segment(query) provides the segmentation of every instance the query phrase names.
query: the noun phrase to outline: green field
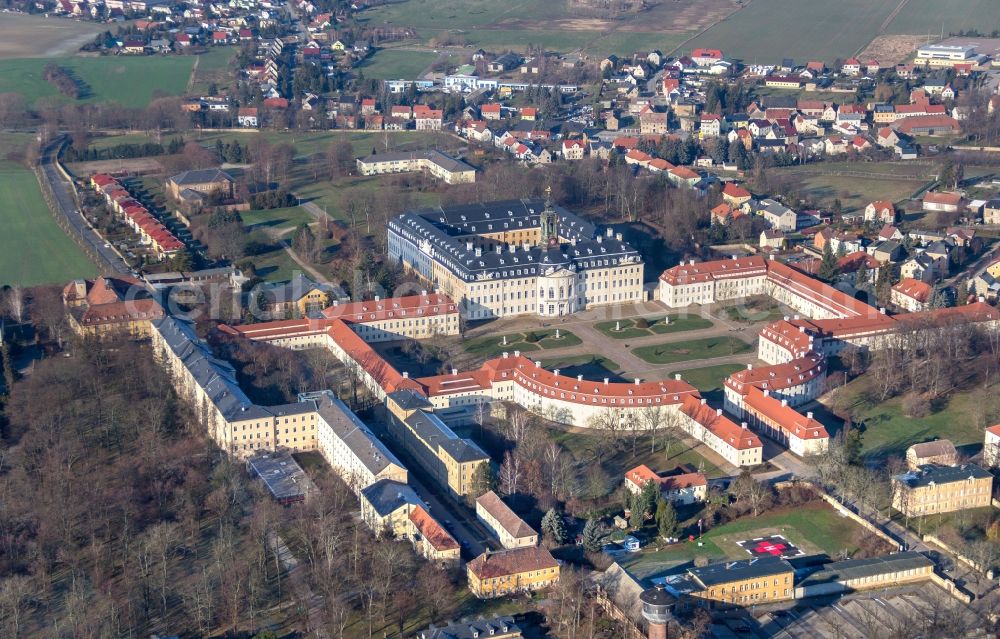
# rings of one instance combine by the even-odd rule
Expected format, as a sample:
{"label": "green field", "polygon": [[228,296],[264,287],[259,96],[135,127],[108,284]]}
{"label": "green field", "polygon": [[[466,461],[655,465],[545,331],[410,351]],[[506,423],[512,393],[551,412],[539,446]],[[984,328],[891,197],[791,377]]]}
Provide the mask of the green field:
{"label": "green field", "polygon": [[14,92],[23,94],[28,102],[33,104],[40,98],[55,98],[62,101],[69,101],[42,77],[45,64],[53,63],[69,68],[89,87],[90,94],[81,101],[114,101],[129,107],[145,107],[155,95],[179,95],[184,93],[195,58],[191,56],[145,56],[137,57],[115,56],[96,57],[66,57],[45,59],[37,58],[0,60],[0,92]]}
{"label": "green field", "polygon": [[[815,198],[820,206],[830,209],[835,199],[840,199],[845,211],[862,209],[873,200],[886,199],[896,202],[909,198],[929,181],[936,167],[922,164],[836,162],[823,163],[822,167],[812,165],[775,169],[776,175],[785,176],[792,175],[803,187],[803,192]],[[870,176],[864,177],[858,173]]]}
{"label": "green field", "polygon": [[264,210],[247,211],[239,213],[246,226],[258,227],[280,232],[285,229],[295,228],[303,223],[310,224],[316,220],[309,212],[298,206],[293,207]]}
{"label": "green field", "polygon": [[415,79],[434,63],[438,56],[430,52],[403,51],[390,49],[383,49],[378,51],[355,68],[367,78],[376,79]]}
{"label": "green field", "polygon": [[97,22],[76,20],[67,18],[47,18],[42,16],[13,13],[0,13],[0,59],[61,56],[73,53],[81,46],[91,41],[100,32],[105,31],[108,27]]}
{"label": "green field", "polygon": [[733,373],[744,369],[746,367],[738,364],[722,364],[718,365],[674,371],[669,376],[679,373],[684,381],[694,386],[703,393],[709,393],[721,390],[725,379]]}
{"label": "green field", "polygon": [[900,12],[889,24],[886,31],[891,34],[900,34],[919,35],[928,33],[935,34],[973,30],[988,34],[1000,28],[1000,9],[995,0],[963,0],[958,7],[950,3],[931,0],[908,0]]}
{"label": "green field", "polygon": [[512,352],[516,350],[525,352],[543,349],[564,348],[578,345],[583,342],[574,334],[566,330],[559,329],[560,338],[555,337],[556,329],[530,331],[538,340],[533,342],[526,341],[527,333],[511,333],[504,335],[490,335],[471,340],[465,341],[463,345],[464,349],[471,354],[488,357],[494,357],[499,355],[503,352]]}
{"label": "green field", "polygon": [[213,47],[206,53],[198,56],[198,65],[190,89],[190,93],[208,93],[210,84],[214,82],[219,87],[227,86],[233,75],[233,67],[231,61],[238,51],[235,47]]}
{"label": "green field", "polygon": [[[651,546],[638,553],[627,554],[619,560],[621,565],[641,578],[653,576],[674,565],[692,560],[701,554],[712,560],[749,558],[746,552],[736,542],[766,534],[781,534],[805,552],[824,552],[833,558],[842,550],[852,553],[857,550],[856,540],[861,529],[819,500],[791,509],[774,510],[755,517],[745,517],[709,530],[703,535],[701,548],[694,542],[682,542],[657,551]],[[687,523],[685,533],[697,535],[696,517]]]}
{"label": "green field", "polygon": [[31,285],[64,283],[71,279],[97,275],[96,267],[56,223],[43,200],[34,174],[26,168],[4,161],[0,163],[0,200],[3,204],[0,215],[5,231],[0,237],[0,285],[9,284]]}
{"label": "green field", "polygon": [[610,337],[617,339],[631,339],[659,334],[664,334],[709,328],[713,326],[710,320],[697,316],[675,316],[644,318],[648,323],[648,328],[636,327],[636,319],[626,319],[601,322],[594,324],[595,328]]}
{"label": "green field", "polygon": [[849,407],[854,422],[863,425],[863,451],[866,456],[883,457],[892,455],[903,456],[907,448],[913,444],[940,438],[950,439],[956,446],[982,444],[983,432],[973,421],[974,406],[981,401],[984,392],[997,392],[995,387],[988,391],[956,392],[930,414],[922,419],[903,416],[901,399],[896,398],[881,402],[872,402],[864,400],[863,393],[871,383],[864,375],[849,383],[847,387],[838,390],[831,400],[832,405]]}
{"label": "green field", "polygon": [[663,364],[720,357],[751,352],[754,350],[754,346],[727,334],[723,336],[688,341],[645,346],[634,348],[632,352],[645,361],[654,364]]}
{"label": "green field", "polygon": [[878,32],[879,26],[898,3],[897,0],[843,0],[839,2],[805,2],[801,0],[754,0],[694,39],[689,45],[693,47],[719,47],[726,55],[741,59],[746,63],[774,63],[788,57],[802,63],[811,60],[822,60],[830,63],[839,58],[846,59],[868,44]]}

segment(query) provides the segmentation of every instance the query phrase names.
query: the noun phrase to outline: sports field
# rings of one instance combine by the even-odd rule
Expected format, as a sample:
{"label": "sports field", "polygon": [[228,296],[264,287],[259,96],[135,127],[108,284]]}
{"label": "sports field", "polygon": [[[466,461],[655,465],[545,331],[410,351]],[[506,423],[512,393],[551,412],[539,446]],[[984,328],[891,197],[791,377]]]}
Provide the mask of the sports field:
{"label": "sports field", "polygon": [[963,0],[958,4],[931,0],[909,0],[887,26],[886,32],[892,34],[903,34],[940,36],[942,31],[946,35],[951,32],[958,32],[964,30],[975,30],[989,35],[992,31],[1000,29],[1000,5],[994,0]]}
{"label": "sports field", "polygon": [[0,59],[15,58],[60,56],[72,53],[91,40],[99,33],[107,29],[107,26],[94,22],[79,21],[66,18],[46,18],[41,16],[9,13],[0,13]]}
{"label": "sports field", "polygon": [[816,0],[754,0],[690,42],[690,46],[719,47],[728,56],[739,58],[746,62],[774,63],[788,57],[803,63],[812,59],[832,62],[837,58],[848,58],[871,41],[877,33],[880,25],[898,4],[898,0],[842,0],[838,2],[820,2]]}
{"label": "sports field", "polygon": [[31,285],[62,283],[74,278],[94,276],[98,270],[56,223],[43,200],[34,174],[26,168],[10,162],[0,161],[0,213],[0,222],[5,230],[0,236],[0,285],[10,284]]}
{"label": "sports field", "polygon": [[140,57],[105,56],[93,57],[28,58],[0,60],[0,93],[9,92],[21,93],[31,105],[40,98],[51,97],[68,101],[49,83],[43,79],[43,70],[46,64],[54,63],[71,69],[86,87],[87,94],[83,101],[114,101],[129,107],[145,107],[156,93],[166,95],[179,95],[184,92],[195,60],[195,56],[144,56]]}

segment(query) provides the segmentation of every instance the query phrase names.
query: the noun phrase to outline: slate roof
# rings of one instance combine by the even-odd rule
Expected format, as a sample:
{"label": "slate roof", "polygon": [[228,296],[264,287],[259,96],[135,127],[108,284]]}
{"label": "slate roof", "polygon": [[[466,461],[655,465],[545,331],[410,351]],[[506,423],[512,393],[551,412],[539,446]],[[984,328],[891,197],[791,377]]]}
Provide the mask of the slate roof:
{"label": "slate roof", "polygon": [[376,476],[391,465],[406,468],[403,464],[368,427],[365,423],[338,398],[330,392],[303,394],[302,398],[311,400],[322,419],[330,426],[337,438],[341,440],[364,465],[369,472]]}
{"label": "slate roof", "polygon": [[709,587],[720,584],[772,576],[792,572],[793,568],[789,562],[777,557],[764,557],[759,558],[727,562],[720,562],[701,567],[692,568],[687,572],[705,587]]}
{"label": "slate roof", "polygon": [[487,454],[472,441],[460,438],[433,412],[417,411],[404,421],[423,441],[429,443],[433,449],[435,443],[442,448],[458,462],[469,462],[488,458]]}
{"label": "slate roof", "polygon": [[170,180],[179,185],[224,182],[232,183],[235,180],[226,172],[217,168],[210,168],[208,169],[200,169],[185,171],[171,177]]}
{"label": "slate roof", "polygon": [[991,478],[992,474],[979,466],[972,464],[964,464],[960,466],[945,466],[923,465],[916,471],[910,471],[893,477],[911,489],[924,487],[934,484],[945,484],[967,480],[971,478],[978,479]]}
{"label": "slate roof", "polygon": [[934,562],[921,553],[909,551],[884,556],[861,559],[854,559],[829,563],[820,570],[806,577],[796,585],[800,586],[808,586],[837,581],[852,581],[868,577],[907,570],[922,569],[934,566]]}
{"label": "slate roof", "polygon": [[410,485],[387,479],[383,479],[372,484],[361,491],[361,495],[372,507],[380,517],[384,517],[392,513],[405,504],[422,507],[426,510],[427,506]]}

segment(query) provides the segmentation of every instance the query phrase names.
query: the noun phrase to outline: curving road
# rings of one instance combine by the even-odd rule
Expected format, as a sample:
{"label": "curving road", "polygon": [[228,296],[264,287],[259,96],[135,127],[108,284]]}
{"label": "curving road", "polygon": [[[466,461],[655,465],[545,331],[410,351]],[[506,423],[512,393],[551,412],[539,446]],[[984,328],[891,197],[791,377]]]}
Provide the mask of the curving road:
{"label": "curving road", "polygon": [[98,266],[102,272],[126,274],[130,272],[129,267],[112,248],[105,246],[105,241],[86,220],[77,206],[72,186],[59,171],[57,167],[58,154],[65,139],[60,136],[42,147],[39,163],[42,177],[46,180],[53,195],[57,209],[57,213],[65,219],[75,234],[83,240],[90,249],[90,256],[99,256]]}

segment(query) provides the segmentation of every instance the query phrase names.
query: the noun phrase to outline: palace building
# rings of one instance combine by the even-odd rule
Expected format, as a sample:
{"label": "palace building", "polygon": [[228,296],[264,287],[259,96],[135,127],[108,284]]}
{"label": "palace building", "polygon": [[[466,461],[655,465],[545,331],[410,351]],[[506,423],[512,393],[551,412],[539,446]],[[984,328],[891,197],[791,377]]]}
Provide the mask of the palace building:
{"label": "palace building", "polygon": [[471,320],[530,314],[546,317],[564,316],[595,306],[643,301],[644,264],[639,253],[609,228],[602,235],[594,225],[547,200],[509,200],[404,213],[388,222],[388,248],[390,256],[458,303],[462,315]]}

